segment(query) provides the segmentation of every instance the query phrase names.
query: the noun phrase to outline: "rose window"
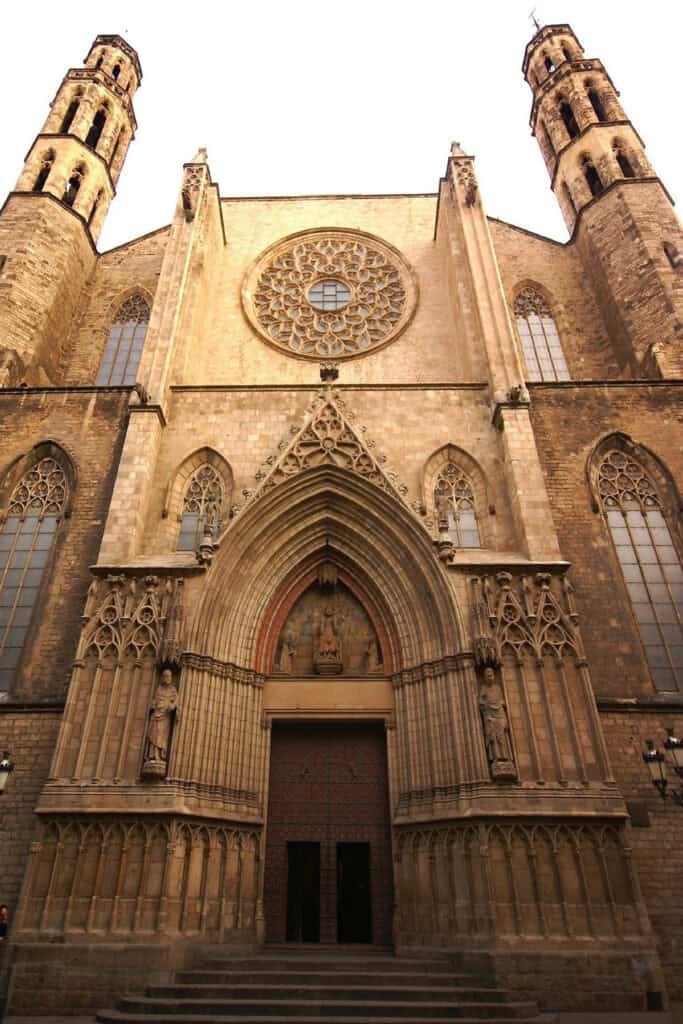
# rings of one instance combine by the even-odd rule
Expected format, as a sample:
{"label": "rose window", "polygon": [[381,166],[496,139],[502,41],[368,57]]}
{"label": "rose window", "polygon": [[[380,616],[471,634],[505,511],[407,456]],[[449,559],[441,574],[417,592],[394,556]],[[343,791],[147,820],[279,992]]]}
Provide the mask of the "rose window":
{"label": "rose window", "polygon": [[415,309],[417,290],[414,274],[398,251],[378,238],[355,231],[319,231],[315,230],[284,239],[266,251],[249,270],[243,288],[242,296],[245,312],[254,327],[265,340],[292,355],[323,359],[337,359],[356,356],[375,350],[398,336],[410,321]]}

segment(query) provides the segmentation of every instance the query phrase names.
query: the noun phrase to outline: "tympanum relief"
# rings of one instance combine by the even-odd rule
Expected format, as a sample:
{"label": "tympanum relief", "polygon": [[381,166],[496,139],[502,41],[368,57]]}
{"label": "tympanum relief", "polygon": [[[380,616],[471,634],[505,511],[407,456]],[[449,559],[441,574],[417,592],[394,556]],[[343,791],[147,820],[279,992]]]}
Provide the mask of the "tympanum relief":
{"label": "tympanum relief", "polygon": [[320,567],[317,581],[301,596],[292,609],[282,630],[277,648],[274,672],[281,675],[360,676],[378,674],[383,671],[381,648],[375,629],[365,609],[346,586],[337,577],[336,567],[327,563]]}

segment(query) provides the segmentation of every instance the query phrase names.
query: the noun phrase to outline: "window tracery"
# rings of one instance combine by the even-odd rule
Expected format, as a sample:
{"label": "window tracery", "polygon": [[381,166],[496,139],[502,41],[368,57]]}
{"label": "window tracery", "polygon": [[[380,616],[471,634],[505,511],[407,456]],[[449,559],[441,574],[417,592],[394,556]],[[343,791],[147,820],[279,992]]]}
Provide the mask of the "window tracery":
{"label": "window tracery", "polygon": [[5,520],[0,528],[0,700],[7,698],[23,649],[33,611],[53,544],[58,522],[65,510],[68,488],[65,471],[53,457],[43,457],[26,471],[12,491]]}
{"label": "window tracery", "polygon": [[655,688],[661,691],[683,690],[683,570],[667,523],[656,487],[641,464],[627,452],[614,448],[607,452],[598,468],[598,491],[642,640]]}
{"label": "window tracery", "polygon": [[462,469],[453,462],[448,462],[439,473],[434,490],[434,504],[438,515],[447,517],[449,534],[454,545],[458,548],[479,548],[481,544],[477,522],[473,490],[469,479]]}
{"label": "window tracery", "polygon": [[557,328],[550,308],[544,297],[535,288],[527,287],[520,292],[514,303],[514,313],[530,381],[562,381],[570,379]]}
{"label": "window tracery", "polygon": [[141,357],[150,316],[149,306],[141,295],[135,294],[125,301],[119,310],[111,327],[96,382],[98,386],[117,385],[133,385],[136,381],[136,376]]}
{"label": "window tracery", "polygon": [[242,293],[244,309],[254,328],[270,343],[290,354],[318,359],[336,359],[350,357],[374,350],[396,337],[406,327],[414,311],[418,291],[413,272],[396,250],[385,242],[360,232],[347,231],[312,231],[282,240],[263,254],[246,275]]}
{"label": "window tracery", "polygon": [[215,468],[208,464],[204,464],[194,472],[184,496],[180,531],[178,542],[178,550],[195,550],[200,544],[205,532],[210,531],[215,540],[220,527],[222,511],[224,503],[224,490],[222,478]]}

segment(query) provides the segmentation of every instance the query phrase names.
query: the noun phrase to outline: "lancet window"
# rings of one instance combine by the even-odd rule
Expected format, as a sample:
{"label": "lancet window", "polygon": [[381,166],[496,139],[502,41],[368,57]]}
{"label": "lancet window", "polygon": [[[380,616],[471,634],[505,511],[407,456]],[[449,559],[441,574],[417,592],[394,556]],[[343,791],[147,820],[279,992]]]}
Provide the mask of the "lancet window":
{"label": "lancet window", "polygon": [[439,473],[434,488],[434,504],[438,517],[447,516],[449,533],[454,545],[458,548],[479,548],[481,544],[476,515],[473,490],[470,480],[462,469],[453,462],[448,462]]}
{"label": "lancet window", "polygon": [[224,501],[224,486],[221,476],[215,468],[208,464],[203,464],[193,474],[184,496],[180,532],[178,542],[178,550],[196,550],[205,533],[209,531],[214,539],[217,535],[220,527]]}
{"label": "lancet window", "polygon": [[23,650],[33,611],[53,545],[58,523],[63,515],[67,498],[67,482],[64,470],[54,458],[48,456],[41,459],[26,472],[15,486],[10,497],[6,517],[0,528],[0,700],[7,696],[13,681]]}
{"label": "lancet window", "polygon": [[527,287],[520,292],[514,303],[514,314],[530,381],[561,381],[570,379],[557,328],[550,308],[544,297],[535,288]]}
{"label": "lancet window", "polygon": [[134,385],[147,331],[150,315],[149,306],[141,295],[136,294],[132,296],[121,306],[111,327],[97,378],[97,386],[115,385]]}
{"label": "lancet window", "polygon": [[623,450],[614,449],[607,452],[600,464],[598,474],[599,494],[646,654],[655,688],[661,691],[683,690],[683,570],[667,523],[656,487],[641,464]]}

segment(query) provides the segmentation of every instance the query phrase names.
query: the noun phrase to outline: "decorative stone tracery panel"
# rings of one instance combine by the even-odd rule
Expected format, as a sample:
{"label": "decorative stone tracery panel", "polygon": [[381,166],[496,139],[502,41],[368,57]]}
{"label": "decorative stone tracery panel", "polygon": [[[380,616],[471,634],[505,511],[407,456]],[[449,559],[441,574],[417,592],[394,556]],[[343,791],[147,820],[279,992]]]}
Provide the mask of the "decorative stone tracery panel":
{"label": "decorative stone tracery panel", "polygon": [[[412,319],[416,306],[418,291],[415,274],[403,256],[389,244],[369,234],[350,230],[328,229],[309,231],[286,237],[264,252],[247,272],[242,291],[244,310],[253,327],[266,341],[287,354],[316,359],[343,359],[371,352],[396,339]],[[349,296],[347,301],[337,298],[337,309],[321,309],[317,296],[323,283],[336,285],[336,296]]]}

